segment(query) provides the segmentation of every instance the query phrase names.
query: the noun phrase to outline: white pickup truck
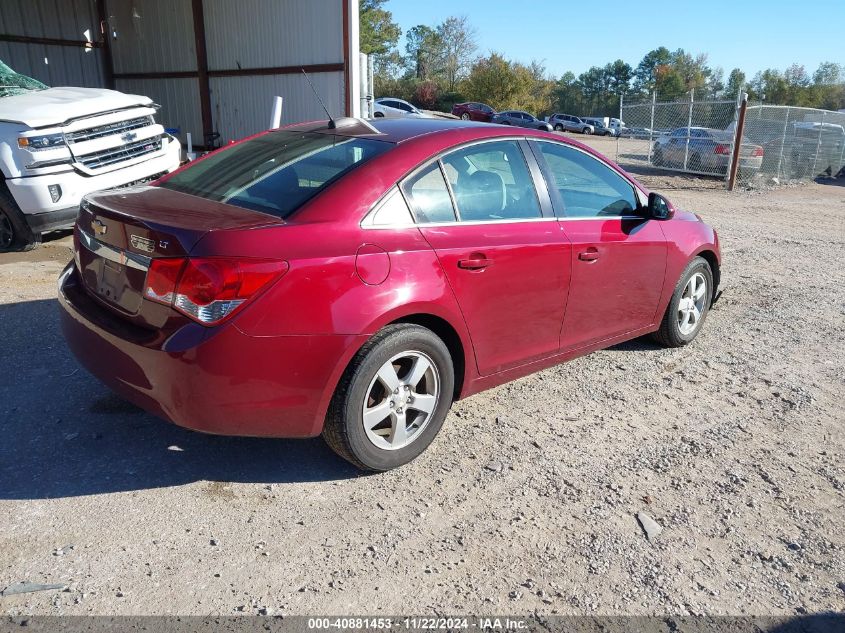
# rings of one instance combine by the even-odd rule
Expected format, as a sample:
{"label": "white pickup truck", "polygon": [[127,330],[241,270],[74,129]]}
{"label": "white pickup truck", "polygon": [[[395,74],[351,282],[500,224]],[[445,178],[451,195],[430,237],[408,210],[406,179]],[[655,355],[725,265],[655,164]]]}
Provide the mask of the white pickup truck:
{"label": "white pickup truck", "polygon": [[0,185],[0,251],[25,250],[39,243],[43,232],[70,227],[75,220],[82,196],[91,192],[152,180],[177,168],[180,162],[181,149],[178,140],[169,135],[155,120],[156,107],[149,98],[103,89],[61,87],[25,90],[18,94],[0,97],[0,169],[3,181]]}

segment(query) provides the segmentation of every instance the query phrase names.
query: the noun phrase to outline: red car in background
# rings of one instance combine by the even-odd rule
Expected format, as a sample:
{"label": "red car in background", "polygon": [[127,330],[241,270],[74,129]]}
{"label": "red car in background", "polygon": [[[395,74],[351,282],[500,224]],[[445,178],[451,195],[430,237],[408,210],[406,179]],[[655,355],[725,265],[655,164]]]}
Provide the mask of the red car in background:
{"label": "red car in background", "polygon": [[647,191],[612,162],[573,140],[540,131],[444,120],[384,118],[370,123],[352,119],[274,129],[211,153],[149,186],[87,195],[74,230],[75,256],[59,280],[62,329],[70,347],[85,368],[132,402],[179,425],[209,433],[273,437],[309,437],[321,434],[336,452],[362,469],[386,470],[406,463],[421,453],[437,435],[453,401],[581,355],[650,333],[664,346],[684,346],[699,334],[719,282],[720,251],[716,232],[694,214],[675,210],[663,197]]}
{"label": "red car in background", "polygon": [[490,122],[496,113],[494,109],[486,104],[475,102],[468,102],[464,103],[456,104],[452,107],[452,114],[464,120],[468,120],[484,122]]}

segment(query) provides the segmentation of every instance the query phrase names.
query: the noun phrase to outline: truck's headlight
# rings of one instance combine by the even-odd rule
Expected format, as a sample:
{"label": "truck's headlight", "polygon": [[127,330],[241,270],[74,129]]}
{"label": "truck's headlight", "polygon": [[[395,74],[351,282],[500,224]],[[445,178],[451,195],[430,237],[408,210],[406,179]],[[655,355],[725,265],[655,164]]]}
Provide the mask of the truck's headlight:
{"label": "truck's headlight", "polygon": [[36,150],[50,149],[65,144],[64,136],[60,133],[39,136],[19,137],[18,142],[19,147],[23,149]]}

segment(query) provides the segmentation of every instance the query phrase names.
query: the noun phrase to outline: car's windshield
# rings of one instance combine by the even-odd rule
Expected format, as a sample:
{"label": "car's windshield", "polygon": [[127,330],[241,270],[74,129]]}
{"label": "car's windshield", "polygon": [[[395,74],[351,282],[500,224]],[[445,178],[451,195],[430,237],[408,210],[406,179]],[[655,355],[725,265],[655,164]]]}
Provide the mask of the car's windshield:
{"label": "car's windshield", "polygon": [[332,183],[370,159],[390,149],[393,144],[377,140],[312,133],[278,131],[263,135],[228,148],[222,149],[191,166],[166,178],[160,185],[164,188],[285,218]]}

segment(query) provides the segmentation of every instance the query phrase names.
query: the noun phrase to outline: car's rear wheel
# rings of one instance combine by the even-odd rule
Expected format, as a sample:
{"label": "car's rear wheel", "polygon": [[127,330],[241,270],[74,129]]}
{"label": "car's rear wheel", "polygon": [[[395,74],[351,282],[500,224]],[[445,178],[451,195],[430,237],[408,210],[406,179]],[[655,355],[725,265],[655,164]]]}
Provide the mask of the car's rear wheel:
{"label": "car's rear wheel", "polygon": [[690,158],[688,164],[688,170],[693,171],[699,172],[703,170],[702,161],[700,154],[694,153]]}
{"label": "car's rear wheel", "polygon": [[17,251],[26,251],[36,247],[41,241],[41,234],[32,231],[26,221],[23,214],[5,184],[0,181],[0,252]]}
{"label": "car's rear wheel", "polygon": [[709,310],[713,288],[713,274],[709,263],[701,257],[696,257],[687,266],[681,276],[665,313],[659,329],[653,336],[657,341],[667,347],[679,347],[689,344],[699,333]]}
{"label": "car's rear wheel", "polygon": [[339,455],[361,469],[373,471],[385,471],[408,463],[424,451],[438,433],[451,405],[454,387],[454,368],[448,349],[441,339],[428,329],[412,324],[397,324],[384,328],[370,339],[356,355],[342,377],[329,408],[323,433],[324,440]]}
{"label": "car's rear wheel", "polygon": [[384,114],[380,112],[375,112],[374,115],[375,118],[383,118],[384,116]]}
{"label": "car's rear wheel", "polygon": [[465,121],[470,119],[470,114],[466,112],[465,112],[463,113],[462,113],[460,118]]}
{"label": "car's rear wheel", "polygon": [[652,155],[652,161],[653,165],[657,166],[661,166],[664,164],[664,160],[663,156],[662,151],[659,147],[654,147]]}

